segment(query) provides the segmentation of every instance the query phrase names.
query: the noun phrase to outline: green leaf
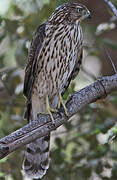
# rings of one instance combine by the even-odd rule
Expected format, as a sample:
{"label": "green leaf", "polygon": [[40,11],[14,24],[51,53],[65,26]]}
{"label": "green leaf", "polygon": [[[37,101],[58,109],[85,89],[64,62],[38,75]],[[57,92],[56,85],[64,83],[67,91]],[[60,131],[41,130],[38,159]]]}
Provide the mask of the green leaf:
{"label": "green leaf", "polygon": [[115,127],[112,131],[113,133],[117,134],[117,127]]}
{"label": "green leaf", "polygon": [[5,173],[1,172],[0,173],[0,177],[4,177],[5,175]]}

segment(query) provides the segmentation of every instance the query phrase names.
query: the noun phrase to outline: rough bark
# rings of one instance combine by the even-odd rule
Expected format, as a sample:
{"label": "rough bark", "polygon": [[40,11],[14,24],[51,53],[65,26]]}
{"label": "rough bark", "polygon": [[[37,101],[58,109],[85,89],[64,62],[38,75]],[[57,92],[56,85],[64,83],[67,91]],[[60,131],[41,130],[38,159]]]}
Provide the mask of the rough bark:
{"label": "rough bark", "polygon": [[112,92],[117,90],[117,74],[113,74],[115,75],[103,77],[88,86],[73,94],[66,104],[67,109],[68,113],[68,117],[65,116],[63,109],[61,109],[61,115],[54,113],[53,116],[55,120],[55,123],[53,124],[50,119],[49,115],[40,115],[37,120],[34,121],[30,123],[16,131],[5,137],[1,139],[0,140],[0,159],[1,159],[10,153],[23,146],[24,145],[29,143],[36,139],[46,135],[50,132],[54,130],[58,127],[62,125],[65,121],[70,119],[70,117],[71,117],[83,108],[88,104],[96,101],[97,100],[105,97]]}

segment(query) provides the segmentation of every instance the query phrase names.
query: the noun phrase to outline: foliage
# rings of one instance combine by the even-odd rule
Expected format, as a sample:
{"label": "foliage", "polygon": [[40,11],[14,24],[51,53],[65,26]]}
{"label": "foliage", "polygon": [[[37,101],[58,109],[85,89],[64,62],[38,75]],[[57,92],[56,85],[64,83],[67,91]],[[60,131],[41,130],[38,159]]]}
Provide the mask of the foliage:
{"label": "foliage", "polygon": [[[53,136],[53,147],[51,151],[51,161],[49,170],[43,180],[72,180],[76,179],[80,180],[93,179],[97,177],[104,180],[111,179],[117,179],[117,146],[116,139],[117,129],[115,125],[117,114],[116,110],[117,104],[117,94],[115,93],[105,99],[92,104],[88,105],[75,116],[74,115],[74,120],[64,124],[62,131],[58,131],[57,136],[54,131]],[[47,18],[52,12],[54,8],[64,2],[64,0],[59,1],[41,0],[21,0],[6,0],[0,2],[0,138],[14,131],[27,123],[23,119],[23,115],[25,107],[25,100],[22,93],[23,85],[23,78],[24,74],[23,70],[27,59],[29,45],[34,31],[37,26],[47,19]],[[88,56],[97,57],[100,59],[100,51],[103,47],[103,43],[111,49],[117,50],[117,43],[109,38],[102,38],[102,34],[107,31],[111,31],[110,25],[108,27],[109,22],[107,22],[106,27],[102,25],[100,30],[99,26],[83,25],[83,32],[88,31],[88,34],[93,37],[94,42],[94,46],[90,47],[87,43],[83,46],[87,52]],[[13,180],[26,179],[21,171],[21,166],[23,158],[23,149],[16,152],[0,161],[0,179],[7,180],[10,178]],[[76,90],[77,85],[83,87],[82,78],[80,75],[81,80],[80,83],[77,79],[72,83],[64,97],[66,98]],[[93,77],[89,73],[87,75],[88,81],[87,83],[94,81]],[[117,2],[113,0],[113,4]],[[96,33],[98,28],[98,34]]]}

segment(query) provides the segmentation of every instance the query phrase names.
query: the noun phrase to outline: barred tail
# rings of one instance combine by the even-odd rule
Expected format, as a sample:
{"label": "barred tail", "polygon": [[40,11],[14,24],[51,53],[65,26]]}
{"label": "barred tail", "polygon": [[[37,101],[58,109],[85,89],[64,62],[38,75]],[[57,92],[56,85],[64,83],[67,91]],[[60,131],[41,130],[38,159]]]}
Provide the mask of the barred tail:
{"label": "barred tail", "polygon": [[45,175],[46,171],[49,167],[49,148],[50,140],[50,136],[48,136],[50,135],[46,136],[36,140],[33,142],[27,145],[27,150],[24,162],[23,164],[23,168],[27,176],[31,177],[29,178],[34,178],[36,179],[41,178]]}
{"label": "barred tail", "polygon": [[[23,162],[23,167],[24,171],[28,177],[36,179],[41,178],[45,175],[47,170],[49,167],[49,154],[50,138],[50,134],[46,136],[36,140],[31,143],[27,145],[27,151],[25,157],[24,164]],[[36,110],[36,105],[35,108]],[[33,106],[32,109],[33,111]]]}

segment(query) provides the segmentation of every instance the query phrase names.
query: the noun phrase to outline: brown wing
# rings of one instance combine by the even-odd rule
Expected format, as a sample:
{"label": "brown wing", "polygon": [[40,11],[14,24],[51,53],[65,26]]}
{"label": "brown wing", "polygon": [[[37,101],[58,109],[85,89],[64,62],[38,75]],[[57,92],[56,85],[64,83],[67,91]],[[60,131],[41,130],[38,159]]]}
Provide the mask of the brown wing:
{"label": "brown wing", "polygon": [[77,60],[75,64],[74,68],[70,76],[69,77],[67,82],[65,86],[64,87],[62,94],[63,95],[67,89],[72,79],[73,81],[78,74],[80,69],[80,66],[82,62],[83,48],[81,47],[78,52]]}
{"label": "brown wing", "polygon": [[30,49],[29,54],[28,61],[25,71],[24,86],[23,92],[26,97],[28,98],[26,99],[30,99],[31,98],[31,94],[34,81],[35,77],[35,68],[37,61],[37,57],[39,53],[41,47],[45,37],[46,37],[45,32],[45,28],[46,24],[43,24],[39,26],[36,31],[34,35],[33,40],[32,40]]}
{"label": "brown wing", "polygon": [[30,49],[29,54],[28,61],[25,71],[24,86],[23,93],[24,95],[27,99],[27,109],[25,114],[25,118],[28,119],[29,119],[29,118],[31,111],[31,98],[32,90],[35,78],[36,71],[37,57],[42,46],[43,41],[46,36],[45,32],[45,28],[46,24],[43,24],[39,26],[36,31],[32,40]]}

